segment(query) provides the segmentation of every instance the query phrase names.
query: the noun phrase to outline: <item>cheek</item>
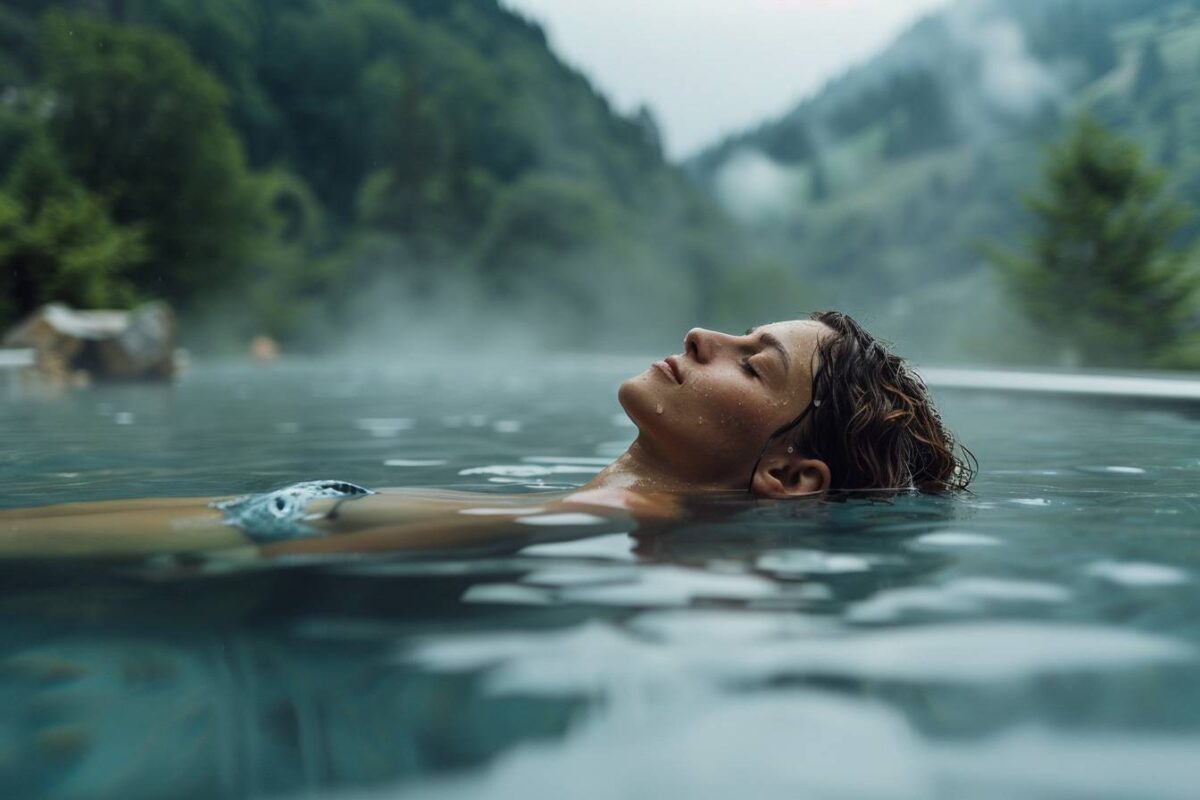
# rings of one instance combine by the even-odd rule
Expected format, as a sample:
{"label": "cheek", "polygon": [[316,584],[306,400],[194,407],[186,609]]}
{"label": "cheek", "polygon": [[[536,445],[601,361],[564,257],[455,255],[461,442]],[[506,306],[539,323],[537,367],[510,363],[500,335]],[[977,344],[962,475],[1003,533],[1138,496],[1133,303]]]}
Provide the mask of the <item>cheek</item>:
{"label": "cheek", "polygon": [[688,410],[679,423],[688,428],[701,445],[712,452],[734,455],[757,450],[765,441],[772,416],[762,397],[755,395],[752,387],[748,388],[735,381],[729,381],[697,386],[696,405]]}

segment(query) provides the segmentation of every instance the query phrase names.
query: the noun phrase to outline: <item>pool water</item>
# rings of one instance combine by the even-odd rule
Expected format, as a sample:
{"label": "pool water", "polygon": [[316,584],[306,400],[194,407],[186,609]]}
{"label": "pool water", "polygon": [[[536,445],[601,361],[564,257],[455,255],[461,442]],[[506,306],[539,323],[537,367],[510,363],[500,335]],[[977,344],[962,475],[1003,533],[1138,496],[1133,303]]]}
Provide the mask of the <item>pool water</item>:
{"label": "pool water", "polygon": [[[975,493],[957,498],[902,497],[890,502],[722,502],[655,536],[566,525],[516,552],[425,558],[371,556],[265,565],[228,560],[186,569],[173,563],[7,562],[0,571],[0,796],[66,798],[356,797],[518,798],[1194,798],[1200,771],[1200,417],[1184,408],[945,392],[943,416],[980,458]],[[172,387],[105,387],[53,397],[13,396],[0,403],[0,506],[16,506],[137,496],[225,495],[314,478],[339,478],[371,486],[446,486],[486,492],[523,492],[580,485],[628,444],[634,433],[614,400],[618,380],[645,367],[644,359],[556,357],[519,367],[448,362],[401,367],[291,362],[271,367],[201,365]]]}

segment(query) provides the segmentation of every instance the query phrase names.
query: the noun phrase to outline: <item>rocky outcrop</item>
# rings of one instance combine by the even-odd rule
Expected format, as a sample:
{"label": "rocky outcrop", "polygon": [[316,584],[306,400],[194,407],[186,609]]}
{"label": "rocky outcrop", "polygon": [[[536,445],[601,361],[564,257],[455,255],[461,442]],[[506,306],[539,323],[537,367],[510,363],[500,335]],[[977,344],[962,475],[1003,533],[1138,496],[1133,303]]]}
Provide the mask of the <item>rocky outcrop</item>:
{"label": "rocky outcrop", "polygon": [[176,321],[174,311],[164,302],[152,302],[129,311],[99,310],[81,311],[59,304],[49,304],[36,311],[8,332],[3,339],[3,347],[28,348],[34,351],[36,370],[51,381],[69,383],[85,383],[94,380],[170,380],[175,374]]}

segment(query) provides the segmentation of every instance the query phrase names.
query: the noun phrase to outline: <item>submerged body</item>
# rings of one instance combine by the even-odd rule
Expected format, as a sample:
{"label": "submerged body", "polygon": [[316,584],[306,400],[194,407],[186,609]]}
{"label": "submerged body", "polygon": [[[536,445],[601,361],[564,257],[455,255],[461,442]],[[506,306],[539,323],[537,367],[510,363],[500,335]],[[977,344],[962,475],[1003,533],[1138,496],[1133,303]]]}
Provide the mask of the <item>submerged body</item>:
{"label": "submerged body", "polygon": [[[197,553],[252,549],[264,557],[327,553],[432,550],[501,544],[520,540],[536,526],[553,522],[556,514],[587,513],[617,525],[646,524],[677,518],[681,508],[680,497],[616,487],[583,488],[579,491],[502,495],[431,489],[388,488],[349,498],[314,498],[303,505],[304,525],[292,525],[291,535],[262,536],[262,531],[240,524],[218,505],[231,498],[170,498],[108,501],[0,511],[0,558],[98,556],[132,557],[163,553]],[[255,497],[269,498],[274,492]]]}
{"label": "submerged body", "polygon": [[500,497],[451,491],[394,489],[373,491],[342,481],[310,482],[244,498],[190,498],[119,501],[0,511],[0,556],[138,555],[254,548],[264,556],[496,546],[520,538],[529,525],[551,524],[555,515],[586,513],[615,524],[643,526],[678,518],[688,496],[735,492],[750,498],[819,497],[831,491],[942,491],[964,487],[970,479],[922,384],[901,361],[845,315],[827,311],[809,319],[772,323],[735,335],[693,328],[684,339],[684,352],[659,361],[622,383],[617,398],[639,433],[627,450],[586,485],[574,491]]}

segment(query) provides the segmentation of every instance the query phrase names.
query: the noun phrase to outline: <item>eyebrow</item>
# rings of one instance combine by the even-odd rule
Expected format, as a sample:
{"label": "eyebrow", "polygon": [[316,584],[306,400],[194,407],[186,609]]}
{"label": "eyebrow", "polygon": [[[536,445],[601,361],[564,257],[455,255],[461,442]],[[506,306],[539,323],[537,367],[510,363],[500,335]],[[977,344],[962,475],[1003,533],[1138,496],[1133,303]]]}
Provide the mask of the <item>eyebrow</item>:
{"label": "eyebrow", "polygon": [[[790,373],[790,357],[786,349],[778,338],[769,332],[762,332],[759,336],[760,341],[765,345],[774,349],[778,352],[783,362],[785,377]],[[758,329],[757,327],[750,327],[745,333],[745,335],[753,335]]]}

